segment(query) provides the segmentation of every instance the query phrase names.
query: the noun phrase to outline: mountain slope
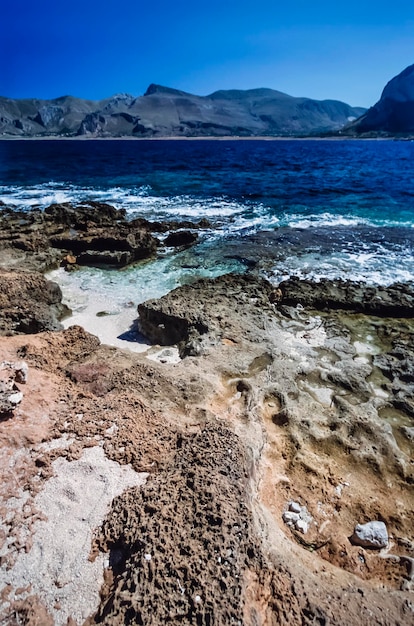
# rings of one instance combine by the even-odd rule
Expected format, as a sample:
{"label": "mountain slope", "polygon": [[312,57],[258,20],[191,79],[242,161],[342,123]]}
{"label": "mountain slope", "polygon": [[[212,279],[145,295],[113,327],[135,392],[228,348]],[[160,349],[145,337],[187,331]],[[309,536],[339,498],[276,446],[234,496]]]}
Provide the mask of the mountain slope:
{"label": "mountain slope", "polygon": [[234,90],[224,90],[202,97],[159,85],[151,84],[143,96],[136,98],[127,94],[119,94],[101,101],[91,101],[67,96],[48,101],[35,99],[17,100],[0,97],[0,135],[28,137],[35,136],[89,136],[96,137],[129,136],[145,137],[204,136],[224,136],[309,135],[334,131],[342,128],[353,118],[359,117],[365,110],[361,108],[354,108],[342,102],[330,100],[318,101],[306,98],[296,98],[272,89]]}
{"label": "mountain slope", "polygon": [[380,100],[372,107],[359,119],[348,127],[347,132],[353,132],[358,134],[365,133],[405,134],[414,132],[414,65],[410,65],[398,75],[388,82],[383,91]]}

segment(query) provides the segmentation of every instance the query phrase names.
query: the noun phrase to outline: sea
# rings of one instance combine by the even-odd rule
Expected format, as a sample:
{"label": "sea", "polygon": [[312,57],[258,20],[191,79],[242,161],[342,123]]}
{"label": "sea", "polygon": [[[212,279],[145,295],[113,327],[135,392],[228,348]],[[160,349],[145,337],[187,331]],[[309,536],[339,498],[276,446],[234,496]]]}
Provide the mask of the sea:
{"label": "sea", "polygon": [[314,279],[341,278],[379,285],[413,281],[414,274],[414,142],[385,140],[321,140],[315,139],[249,140],[46,140],[0,140],[0,201],[23,211],[64,202],[101,201],[126,210],[130,218],[141,217],[159,221],[208,219],[209,225],[199,231],[197,244],[185,250],[161,248],[157,259],[138,263],[122,270],[87,268],[69,274],[60,269],[52,273],[73,312],[73,320],[82,322],[82,314],[103,316],[118,315],[118,332],[130,314],[124,312],[132,308],[136,318],[136,305],[149,298],[159,297],[174,288],[202,277],[213,277],[229,272],[256,272],[276,284],[290,276]]}

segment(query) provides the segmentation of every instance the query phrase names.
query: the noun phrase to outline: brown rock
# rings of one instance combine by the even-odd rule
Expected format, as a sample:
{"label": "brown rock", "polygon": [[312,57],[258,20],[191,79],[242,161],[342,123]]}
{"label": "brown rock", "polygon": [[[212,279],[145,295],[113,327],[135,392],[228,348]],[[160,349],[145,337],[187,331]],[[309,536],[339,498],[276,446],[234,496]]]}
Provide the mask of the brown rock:
{"label": "brown rock", "polygon": [[56,330],[62,328],[59,321],[68,311],[67,307],[61,303],[62,295],[60,288],[57,284],[47,280],[40,273],[0,270],[0,335],[35,333],[47,330]]}

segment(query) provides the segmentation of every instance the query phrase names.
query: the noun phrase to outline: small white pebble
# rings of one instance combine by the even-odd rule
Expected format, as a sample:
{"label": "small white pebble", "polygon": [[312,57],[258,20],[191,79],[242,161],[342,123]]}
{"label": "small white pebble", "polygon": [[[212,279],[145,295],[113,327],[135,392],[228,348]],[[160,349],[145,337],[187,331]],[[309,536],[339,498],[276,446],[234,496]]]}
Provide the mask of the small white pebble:
{"label": "small white pebble", "polygon": [[152,555],[148,553],[147,552],[144,556],[145,560],[147,561],[151,561],[152,557]]}
{"label": "small white pebble", "polygon": [[23,393],[21,392],[17,392],[8,396],[8,400],[11,404],[16,405],[20,403],[22,401],[23,397]]}
{"label": "small white pebble", "polygon": [[201,603],[201,597],[198,595],[196,595],[194,599],[195,601],[195,603]]}

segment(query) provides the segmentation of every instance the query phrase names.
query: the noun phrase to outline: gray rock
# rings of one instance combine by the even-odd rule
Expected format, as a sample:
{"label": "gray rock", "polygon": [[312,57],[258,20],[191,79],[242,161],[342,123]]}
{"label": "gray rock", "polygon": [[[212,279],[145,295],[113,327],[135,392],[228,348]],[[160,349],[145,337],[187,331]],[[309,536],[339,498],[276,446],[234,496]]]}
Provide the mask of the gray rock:
{"label": "gray rock", "polygon": [[305,520],[301,519],[299,519],[296,523],[296,529],[303,533],[304,534],[306,534],[308,530],[308,524]]}
{"label": "gray rock", "polygon": [[282,517],[285,523],[289,525],[290,526],[295,525],[299,521],[300,517],[299,513],[291,512],[292,511],[287,511],[283,513]]}
{"label": "gray rock", "polygon": [[294,501],[291,501],[289,504],[289,511],[291,511],[294,513],[298,513],[298,515],[301,511],[301,507],[300,504]]}
{"label": "gray rock", "polygon": [[352,543],[367,548],[380,549],[386,547],[388,543],[388,534],[386,526],[382,521],[372,521],[365,524],[358,524],[355,526],[354,533],[351,538]]}

